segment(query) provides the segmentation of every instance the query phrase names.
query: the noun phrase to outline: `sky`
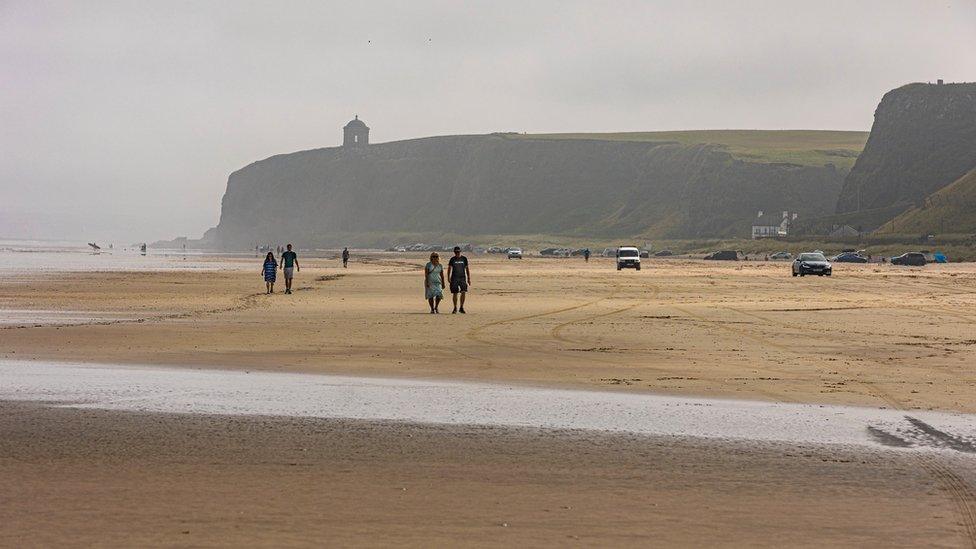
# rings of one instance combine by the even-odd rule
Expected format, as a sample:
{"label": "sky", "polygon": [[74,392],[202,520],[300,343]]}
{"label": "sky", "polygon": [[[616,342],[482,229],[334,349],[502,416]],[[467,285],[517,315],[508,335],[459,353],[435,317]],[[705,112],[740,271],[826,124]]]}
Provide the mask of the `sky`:
{"label": "sky", "polygon": [[886,91],[912,81],[976,81],[976,0],[885,0],[543,1],[423,1],[384,2],[268,1],[87,1],[0,0],[0,238],[61,238],[129,243],[186,236],[196,238],[219,221],[220,202],[230,172],[270,155],[339,145],[342,126],[357,113],[371,128],[371,143],[434,135],[496,132],[605,132],[695,129],[870,129],[876,105]]}

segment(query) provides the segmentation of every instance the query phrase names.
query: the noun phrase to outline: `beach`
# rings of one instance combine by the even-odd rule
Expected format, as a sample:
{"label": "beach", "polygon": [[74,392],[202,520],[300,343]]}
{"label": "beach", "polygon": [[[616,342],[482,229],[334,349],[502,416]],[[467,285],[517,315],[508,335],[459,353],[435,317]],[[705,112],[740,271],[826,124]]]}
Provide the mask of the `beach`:
{"label": "beach", "polygon": [[836,265],[833,277],[790,278],[788,262],[705,262],[697,260],[646,260],[643,271],[615,271],[610,259],[511,260],[475,255],[466,315],[451,315],[449,298],[441,307],[442,315],[430,315],[423,297],[422,258],[377,253],[358,257],[344,270],[335,259],[303,259],[293,295],[265,295],[259,260],[215,259],[213,269],[136,272],[77,272],[19,276],[0,283],[0,310],[16,311],[16,319],[0,324],[0,358],[262,370],[492,381],[767,400],[976,412],[976,380],[970,367],[976,360],[976,264],[947,264],[912,269],[887,265]]}
{"label": "beach", "polygon": [[7,378],[0,401],[0,491],[10,495],[0,509],[3,545],[315,545],[325,539],[340,545],[749,545],[972,546],[976,537],[974,437],[976,339],[976,265],[931,265],[924,268],[837,264],[832,277],[789,277],[789,263],[646,259],[642,271],[615,271],[611,259],[508,259],[470,254],[472,281],[465,315],[451,315],[449,300],[432,316],[423,298],[422,255],[355,252],[347,270],[331,256],[303,258],[292,295],[264,294],[259,258],[195,257],[193,269],[20,271],[0,284],[0,373]]}

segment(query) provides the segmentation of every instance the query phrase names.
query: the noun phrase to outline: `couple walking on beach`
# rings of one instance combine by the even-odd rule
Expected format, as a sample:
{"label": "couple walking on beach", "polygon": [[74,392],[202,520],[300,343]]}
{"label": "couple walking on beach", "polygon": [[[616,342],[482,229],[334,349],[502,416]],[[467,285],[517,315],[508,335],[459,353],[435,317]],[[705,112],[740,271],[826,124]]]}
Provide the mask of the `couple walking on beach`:
{"label": "couple walking on beach", "polygon": [[276,280],[277,271],[280,267],[284,275],[286,288],[285,294],[292,294],[292,283],[295,270],[300,271],[300,266],[297,259],[297,253],[292,250],[292,244],[288,243],[285,250],[281,255],[281,262],[280,266],[275,257],[273,251],[269,251],[263,263],[262,271],[266,285],[266,289],[268,294],[274,293],[274,284]]}
{"label": "couple walking on beach", "polygon": [[[461,255],[461,248],[456,246],[453,250],[454,255],[448,262],[448,269],[447,278],[450,282],[450,290],[452,294],[454,306],[452,314],[458,313],[465,314],[464,306],[466,293],[471,282],[468,260],[465,256]],[[430,314],[439,313],[438,307],[443,297],[443,289],[445,285],[445,277],[438,252],[432,252],[429,260],[424,269],[425,296],[430,307]]]}

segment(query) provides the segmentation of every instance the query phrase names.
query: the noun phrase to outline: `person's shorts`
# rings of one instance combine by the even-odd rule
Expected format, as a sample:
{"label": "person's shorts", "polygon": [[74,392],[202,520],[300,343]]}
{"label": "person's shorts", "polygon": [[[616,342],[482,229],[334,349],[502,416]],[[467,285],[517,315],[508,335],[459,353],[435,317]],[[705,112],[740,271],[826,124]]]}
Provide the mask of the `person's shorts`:
{"label": "person's shorts", "polygon": [[466,280],[460,279],[458,280],[450,280],[450,290],[453,295],[460,292],[468,292],[468,286]]}
{"label": "person's shorts", "polygon": [[284,267],[283,269],[284,277],[287,278],[293,278],[294,271],[294,267]]}
{"label": "person's shorts", "polygon": [[443,293],[441,285],[433,285],[426,288],[425,291],[425,298],[428,299],[443,298]]}

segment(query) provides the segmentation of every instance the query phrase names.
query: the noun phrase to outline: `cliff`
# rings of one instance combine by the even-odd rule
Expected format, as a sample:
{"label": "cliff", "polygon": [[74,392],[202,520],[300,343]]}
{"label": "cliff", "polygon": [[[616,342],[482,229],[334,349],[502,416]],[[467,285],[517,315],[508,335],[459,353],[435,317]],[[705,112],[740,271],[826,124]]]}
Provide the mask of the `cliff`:
{"label": "cliff", "polygon": [[913,207],[878,229],[878,233],[929,234],[976,234],[976,168],[954,182],[929,196],[919,205]]}
{"label": "cliff", "polygon": [[[876,110],[874,123],[867,144],[846,179],[835,209],[838,214],[891,210],[896,213],[922,203],[926,197],[958,179],[976,166],[976,83],[939,85],[911,84],[893,90],[884,95]],[[863,220],[866,229],[879,224],[867,214]],[[851,224],[860,224],[855,215]]]}
{"label": "cliff", "polygon": [[653,238],[686,238],[748,235],[756,211],[797,210],[802,217],[831,213],[846,172],[832,164],[822,165],[745,161],[715,144],[587,139],[527,138],[507,135],[433,137],[372,145],[362,148],[326,148],[276,156],[252,164],[231,174],[222,203],[220,224],[205,235],[206,244],[224,247],[249,247],[259,243],[294,241],[304,246],[376,243],[376,234],[394,236],[400,233],[467,235],[510,234],[561,234],[612,237],[641,235]]}

